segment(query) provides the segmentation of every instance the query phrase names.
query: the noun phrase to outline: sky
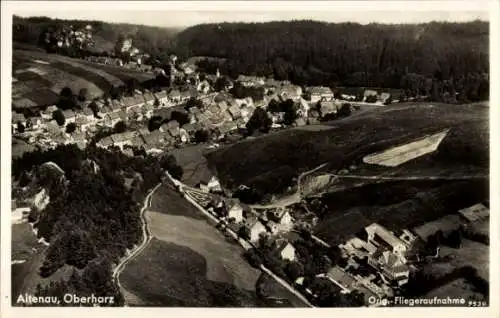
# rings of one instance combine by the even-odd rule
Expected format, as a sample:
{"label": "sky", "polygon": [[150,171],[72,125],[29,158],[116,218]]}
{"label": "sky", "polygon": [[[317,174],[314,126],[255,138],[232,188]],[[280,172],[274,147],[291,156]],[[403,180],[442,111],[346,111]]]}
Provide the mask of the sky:
{"label": "sky", "polygon": [[[308,19],[330,22],[354,22],[365,24],[373,22],[382,23],[417,23],[433,21],[453,21],[460,22],[478,19],[488,21],[488,4],[480,1],[481,5],[450,1],[438,2],[407,2],[389,1],[381,3],[376,1],[366,2],[337,2],[320,1],[307,3],[298,1],[282,2],[264,2],[242,1],[237,4],[233,2],[201,2],[195,3],[159,2],[139,3],[131,1],[121,2],[120,9],[116,9],[117,2],[112,3],[88,1],[84,3],[74,2],[70,3],[64,2],[47,2],[43,5],[38,5],[33,9],[34,2],[29,1],[27,5],[16,5],[13,10],[15,14],[25,17],[32,16],[47,16],[53,18],[95,20],[110,22],[138,24],[166,27],[186,27],[202,23],[235,22],[261,22],[281,20]],[[81,5],[86,6],[83,11]]]}

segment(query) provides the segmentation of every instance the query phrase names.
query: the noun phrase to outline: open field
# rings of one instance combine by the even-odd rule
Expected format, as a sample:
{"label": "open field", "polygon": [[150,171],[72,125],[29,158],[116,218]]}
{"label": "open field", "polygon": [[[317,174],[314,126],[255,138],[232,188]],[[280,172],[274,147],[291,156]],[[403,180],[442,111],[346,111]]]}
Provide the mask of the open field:
{"label": "open field", "polygon": [[476,291],[473,285],[464,278],[459,278],[437,288],[429,292],[424,296],[427,298],[431,298],[435,297],[444,298],[448,297],[453,298],[463,298],[467,300],[484,300],[484,295]]}
{"label": "open field", "polygon": [[181,181],[186,184],[190,186],[196,186],[201,180],[206,179],[212,175],[212,172],[209,170],[207,161],[204,155],[207,151],[206,144],[201,144],[197,145],[192,145],[178,149],[174,149],[171,153],[176,159],[178,164],[183,168],[184,173]]}
{"label": "open field", "polygon": [[91,63],[87,61],[63,56],[35,51],[21,50],[15,50],[13,54],[13,76],[17,80],[12,82],[12,96],[14,106],[18,108],[38,106],[46,106],[57,102],[60,90],[68,85],[76,95],[81,88],[87,88],[90,98],[99,97],[113,86],[123,85],[127,79],[134,78],[143,81],[152,78],[151,74],[144,73]]}
{"label": "open field", "polygon": [[251,267],[242,256],[243,251],[240,246],[230,241],[203,217],[193,217],[195,213],[201,214],[173,189],[165,185],[153,195],[151,208],[145,214],[151,233],[154,238],[148,247],[136,258],[129,263],[121,275],[121,282],[125,289],[144,301],[147,305],[168,306],[258,306],[254,287],[261,271]]}
{"label": "open field", "polygon": [[477,271],[478,276],[487,281],[489,281],[489,246],[484,244],[466,239],[462,239],[462,247],[457,249],[444,246],[443,245],[440,251],[440,256],[445,257],[451,254],[451,261],[433,264],[430,264],[427,270],[437,276],[446,274],[457,268],[468,266],[475,268]]}
{"label": "open field", "polygon": [[[354,163],[363,166],[367,173],[406,174],[418,174],[439,172],[444,175],[451,173],[460,173],[464,170],[478,170],[487,174],[489,162],[488,108],[474,105],[450,105],[415,103],[413,104],[399,104],[378,108],[368,112],[355,113],[350,117],[330,122],[336,129],[319,131],[287,130],[256,139],[244,141],[208,154],[207,158],[210,166],[214,168],[225,187],[233,189],[241,184],[253,186],[252,180],[271,171],[290,167],[294,172],[293,176],[286,173],[283,177],[289,185],[294,177],[303,172],[328,162],[324,171],[337,171]],[[447,128],[451,130],[441,143],[437,151],[406,163],[394,168],[378,167],[361,163],[361,159],[366,155],[415,139],[429,133],[435,133]],[[272,180],[268,178],[267,186],[263,187],[261,181],[259,189],[268,193],[275,189],[275,175]]]}

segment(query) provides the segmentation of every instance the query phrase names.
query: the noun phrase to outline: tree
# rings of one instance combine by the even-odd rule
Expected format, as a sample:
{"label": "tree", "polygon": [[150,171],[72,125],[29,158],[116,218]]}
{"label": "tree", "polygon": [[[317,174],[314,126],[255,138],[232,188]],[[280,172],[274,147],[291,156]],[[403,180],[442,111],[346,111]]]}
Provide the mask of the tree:
{"label": "tree", "polygon": [[73,133],[76,129],[76,124],[74,123],[68,123],[66,126],[66,133],[70,134]]}
{"label": "tree", "polygon": [[218,92],[223,91],[229,86],[229,81],[226,76],[222,76],[222,77],[217,78],[214,84],[214,90]]}
{"label": "tree", "polygon": [[203,143],[208,141],[209,137],[209,132],[205,129],[200,129],[196,131],[194,136],[195,138],[196,143]]}
{"label": "tree", "polygon": [[188,101],[186,102],[185,107],[184,107],[187,112],[190,108],[196,107],[200,109],[204,108],[203,107],[203,103],[198,99],[194,97],[190,97]]}
{"label": "tree", "polygon": [[262,263],[262,259],[255,247],[244,252],[244,256],[248,261],[251,266],[255,268],[259,268]]}
{"label": "tree", "polygon": [[460,230],[458,229],[451,232],[447,239],[448,243],[448,245],[454,248],[460,248],[462,245],[462,234]]}
{"label": "tree", "polygon": [[81,102],[83,102],[87,100],[88,98],[88,89],[86,88],[81,88],[79,91],[77,99]]}
{"label": "tree", "polygon": [[286,264],[285,268],[285,272],[287,276],[292,280],[290,281],[294,281],[298,278],[303,276],[304,274],[304,266],[300,263],[296,261],[291,261]]}
{"label": "tree", "polygon": [[58,109],[53,112],[53,118],[57,123],[60,126],[64,126],[64,125],[66,121],[65,117],[63,113],[60,109]]}
{"label": "tree", "polygon": [[340,117],[347,117],[351,115],[352,111],[352,109],[351,104],[347,103],[343,103],[338,111],[337,115]]}
{"label": "tree", "polygon": [[73,98],[74,95],[70,87],[65,86],[67,87],[62,88],[62,90],[60,92],[60,97],[69,99]]}
{"label": "tree", "polygon": [[94,101],[92,101],[88,106],[92,111],[95,117],[98,115],[99,108],[96,102]]}
{"label": "tree", "polygon": [[294,123],[294,121],[298,118],[297,107],[295,103],[290,99],[289,99],[285,101],[283,101],[281,107],[284,112],[285,112],[284,117],[284,122],[286,125],[290,125]]}
{"label": "tree", "polygon": [[245,240],[248,240],[250,237],[250,232],[249,228],[245,226],[241,226],[238,231],[238,236],[241,238]]}
{"label": "tree", "polygon": [[265,110],[259,107],[253,113],[251,117],[247,123],[246,126],[249,135],[252,135],[254,131],[259,131],[264,133],[268,133],[271,127],[272,123],[272,121],[267,114]]}
{"label": "tree", "polygon": [[152,116],[149,121],[148,124],[148,130],[150,131],[158,130],[163,123],[164,119],[160,116]]}
{"label": "tree", "polygon": [[171,113],[171,117],[170,120],[174,120],[178,122],[180,127],[181,127],[186,124],[189,123],[189,118],[187,114],[187,113],[182,112],[178,111],[174,111]]}
{"label": "tree", "polygon": [[17,122],[16,127],[17,125],[17,130],[19,133],[23,133],[25,132],[25,128],[26,128],[21,122]]}
{"label": "tree", "polygon": [[124,121],[120,121],[115,124],[114,129],[115,133],[122,133],[126,131],[127,127],[127,126]]}
{"label": "tree", "polygon": [[366,97],[366,102],[369,103],[373,103],[377,102],[377,96],[375,95],[370,95]]}

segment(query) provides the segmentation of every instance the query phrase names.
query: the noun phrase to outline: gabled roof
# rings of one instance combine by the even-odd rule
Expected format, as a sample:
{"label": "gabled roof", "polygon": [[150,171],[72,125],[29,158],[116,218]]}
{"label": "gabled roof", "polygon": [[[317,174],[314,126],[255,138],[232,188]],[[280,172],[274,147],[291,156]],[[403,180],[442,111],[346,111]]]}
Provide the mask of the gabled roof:
{"label": "gabled roof", "polygon": [[167,92],[163,90],[162,91],[155,93],[156,98],[160,99],[167,98],[168,96]]}
{"label": "gabled roof", "polygon": [[127,131],[127,132],[120,133],[118,134],[114,134],[110,136],[113,141],[113,143],[115,143],[127,141],[131,139],[135,136],[135,133],[131,131]]}
{"label": "gabled roof", "polygon": [[355,278],[350,275],[338,266],[334,266],[327,272],[326,276],[340,285],[344,288],[347,289],[351,290],[356,283],[356,282]]}
{"label": "gabled roof", "polygon": [[395,247],[399,245],[404,245],[404,242],[398,238],[393,234],[389,231],[380,225],[376,223],[374,223],[366,227],[366,232],[370,234],[371,233],[378,235],[381,239],[391,246]]}
{"label": "gabled roof", "polygon": [[66,109],[68,110],[63,110],[62,112],[65,118],[67,119],[73,117],[77,116],[76,115],[74,111],[70,109]]}
{"label": "gabled roof", "polygon": [[489,216],[489,210],[487,207],[480,203],[479,203],[469,207],[459,210],[459,213],[468,220],[472,222],[476,221]]}

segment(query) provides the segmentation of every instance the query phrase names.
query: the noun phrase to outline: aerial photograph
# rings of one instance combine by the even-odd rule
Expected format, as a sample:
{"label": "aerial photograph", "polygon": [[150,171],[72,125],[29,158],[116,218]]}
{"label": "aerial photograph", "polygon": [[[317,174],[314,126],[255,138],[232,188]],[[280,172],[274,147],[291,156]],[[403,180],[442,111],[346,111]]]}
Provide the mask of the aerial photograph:
{"label": "aerial photograph", "polygon": [[11,110],[11,165],[10,186],[10,218],[2,220],[10,230],[10,307],[231,307],[290,308],[343,307],[490,307],[490,24],[487,10],[474,12],[442,11],[419,12],[266,10],[264,6],[253,11],[177,11],[173,10],[125,11],[116,6],[111,10],[17,11],[12,17]]}

